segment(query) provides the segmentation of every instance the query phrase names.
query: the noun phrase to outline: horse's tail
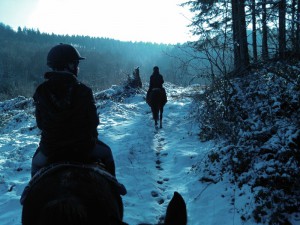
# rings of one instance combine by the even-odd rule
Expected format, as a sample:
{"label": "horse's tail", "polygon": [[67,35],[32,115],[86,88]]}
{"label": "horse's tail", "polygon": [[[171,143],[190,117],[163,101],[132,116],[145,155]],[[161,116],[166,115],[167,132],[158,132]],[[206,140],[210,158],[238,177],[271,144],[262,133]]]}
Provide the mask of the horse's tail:
{"label": "horse's tail", "polygon": [[86,207],[77,199],[73,197],[63,197],[65,198],[61,198],[48,202],[43,208],[40,215],[39,224],[47,225],[54,224],[64,224],[81,225],[88,224],[89,222],[87,218],[88,218],[88,213]]}

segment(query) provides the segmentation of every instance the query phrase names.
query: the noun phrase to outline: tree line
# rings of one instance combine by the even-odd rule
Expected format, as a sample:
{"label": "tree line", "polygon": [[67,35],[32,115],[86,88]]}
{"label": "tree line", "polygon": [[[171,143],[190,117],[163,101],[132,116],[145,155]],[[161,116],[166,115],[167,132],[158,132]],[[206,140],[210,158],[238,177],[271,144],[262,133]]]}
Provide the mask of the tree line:
{"label": "tree line", "polygon": [[81,62],[80,67],[79,79],[95,90],[102,90],[108,88],[114,84],[119,84],[126,80],[136,67],[140,67],[140,75],[143,82],[147,82],[152,72],[152,68],[156,65],[160,67],[166,81],[181,85],[187,84],[195,75],[184,67],[182,57],[182,50],[184,46],[138,42],[124,42],[107,38],[99,38],[93,37],[72,35],[74,36],[42,33],[38,30],[26,28],[19,28],[15,31],[10,27],[0,22],[0,78],[2,82],[0,84],[0,100],[11,98],[20,95],[30,97],[39,83],[43,82],[43,74],[49,69],[46,65],[46,60],[47,54],[52,47],[60,43],[66,43],[74,45],[86,59]]}
{"label": "tree line", "polygon": [[[204,52],[212,64],[214,64],[218,71],[222,73],[226,73],[230,70],[241,71],[248,68],[251,64],[260,61],[266,61],[274,57],[280,60],[293,56],[298,56],[300,45],[300,0],[278,0],[274,1],[260,0],[192,0],[182,4],[190,7],[190,11],[194,13],[194,16],[190,26],[194,35],[198,36],[199,40],[194,43],[194,47],[198,50]],[[229,63],[229,55],[232,61]]]}
{"label": "tree line", "polygon": [[[199,138],[203,141],[222,139],[220,148],[216,148],[207,155],[207,169],[203,169],[213,182],[217,182],[228,176],[233,185],[238,185],[242,191],[245,184],[247,191],[250,184],[253,197],[250,202],[251,208],[247,202],[244,210],[238,210],[243,222],[254,219],[257,223],[285,225],[292,224],[292,215],[299,212],[299,195],[298,191],[300,186],[299,173],[299,142],[294,141],[299,140],[299,99],[300,81],[299,77],[300,17],[300,0],[191,0],[183,4],[189,6],[194,15],[191,25],[192,33],[200,38],[192,44],[196,51],[204,53],[201,59],[210,70],[209,77],[211,84],[204,93],[198,95],[198,106],[200,130]],[[271,173],[266,173],[265,168],[270,166],[274,168]],[[257,162],[266,166],[260,171],[257,167]],[[274,145],[274,141],[279,136],[281,140]],[[287,124],[276,126],[283,121],[288,121]],[[212,172],[212,163],[218,170]]]}

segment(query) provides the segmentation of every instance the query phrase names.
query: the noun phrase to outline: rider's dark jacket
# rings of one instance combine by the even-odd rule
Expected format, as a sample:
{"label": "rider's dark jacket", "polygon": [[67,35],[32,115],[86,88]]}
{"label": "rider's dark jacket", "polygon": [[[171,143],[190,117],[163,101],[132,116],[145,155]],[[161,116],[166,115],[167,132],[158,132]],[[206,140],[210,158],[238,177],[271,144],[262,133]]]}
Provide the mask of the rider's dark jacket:
{"label": "rider's dark jacket", "polygon": [[167,101],[167,97],[165,89],[163,87],[164,80],[162,75],[157,71],[154,71],[150,77],[149,89],[148,89],[146,97],[146,102],[150,105],[148,106],[152,107],[152,101],[150,96],[153,89],[157,88],[161,89],[161,90],[163,94],[163,103],[164,105]]}
{"label": "rider's dark jacket", "polygon": [[162,75],[158,73],[154,72],[153,73],[150,77],[149,90],[150,91],[154,88],[163,88],[163,86],[164,80]]}
{"label": "rider's dark jacket", "polygon": [[98,136],[97,127],[99,124],[99,119],[97,112],[93,95],[91,89],[78,81],[74,74],[67,72],[46,72],[45,77],[46,81],[37,88],[33,97],[36,108],[36,119],[37,125],[41,132],[40,150],[47,156],[65,151],[76,153],[84,152],[86,153],[94,147]]}

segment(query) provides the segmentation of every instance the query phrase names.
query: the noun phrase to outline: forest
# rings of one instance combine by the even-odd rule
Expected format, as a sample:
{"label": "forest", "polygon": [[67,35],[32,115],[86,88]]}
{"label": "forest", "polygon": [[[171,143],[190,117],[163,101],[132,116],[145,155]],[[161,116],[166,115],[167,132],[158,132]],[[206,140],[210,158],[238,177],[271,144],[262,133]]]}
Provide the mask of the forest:
{"label": "forest", "polygon": [[19,27],[17,31],[13,30],[10,26],[0,23],[0,77],[1,81],[0,88],[0,100],[8,99],[19,95],[31,97],[35,89],[43,80],[44,73],[49,69],[46,65],[46,58],[49,51],[52,47],[60,43],[66,43],[74,45],[86,59],[81,62],[80,69],[79,79],[88,85],[94,90],[102,90],[108,88],[112,85],[123,83],[132,72],[139,66],[142,81],[147,83],[152,71],[153,66],[159,66],[164,76],[165,80],[176,84],[185,85],[189,83],[196,75],[197,71],[188,71],[187,67],[183,63],[182,58],[186,58],[192,54],[186,52],[194,52],[194,50],[186,45],[172,45],[138,42],[126,42],[105,38],[98,38],[86,36],[73,36],[42,33],[37,30]]}
{"label": "forest", "polygon": [[87,58],[80,66],[83,73],[80,79],[90,85],[93,89],[100,90],[107,88],[111,85],[121,83],[136,67],[140,67],[140,74],[143,82],[147,81],[155,65],[159,66],[166,80],[175,84],[186,85],[193,83],[198,83],[206,85],[218,78],[224,78],[236,72],[243,72],[255,65],[275,58],[280,60],[298,56],[300,41],[300,0],[280,0],[271,2],[266,0],[190,0],[181,5],[187,6],[194,15],[190,25],[191,33],[197,37],[197,41],[187,43],[180,45],[171,45],[137,42],[126,42],[105,38],[100,38],[85,36],[73,36],[42,33],[38,30],[19,27],[16,31],[7,25],[0,23],[0,40],[2,44],[0,48],[0,77],[2,81],[0,86],[1,100],[18,95],[30,96],[34,89],[43,79],[43,74],[47,69],[45,61],[47,53],[51,47],[59,43],[67,43],[72,44],[78,48],[81,54]]}
{"label": "forest", "polygon": [[183,6],[189,6],[191,10],[195,15],[191,23],[192,33],[200,38],[194,44],[195,49],[205,54],[205,58],[215,67],[211,71],[212,76],[220,74],[228,74],[233,71],[240,72],[245,70],[257,63],[270,60],[275,58],[281,60],[297,56],[299,51],[300,41],[300,0],[279,0],[275,1],[259,0],[214,0],[210,1],[200,0],[195,1],[191,0],[183,4]]}
{"label": "forest", "polygon": [[[229,179],[235,190],[244,191],[250,188],[254,198],[246,203],[241,218],[244,222],[254,220],[255,224],[284,225],[299,224],[300,194],[299,166],[300,162],[299,154],[300,138],[300,98],[299,50],[300,44],[300,0],[278,0],[274,1],[260,0],[195,0],[184,3],[195,13],[191,26],[193,33],[200,38],[192,46],[205,56],[202,60],[206,60],[210,66],[210,72],[207,76],[211,83],[204,94],[200,94],[197,100],[200,129],[199,137],[204,142],[210,140],[219,140],[222,144],[209,154],[205,170],[206,176],[202,177],[202,181],[208,184],[220,182],[229,175]],[[232,199],[232,203],[236,208],[236,195]]]}

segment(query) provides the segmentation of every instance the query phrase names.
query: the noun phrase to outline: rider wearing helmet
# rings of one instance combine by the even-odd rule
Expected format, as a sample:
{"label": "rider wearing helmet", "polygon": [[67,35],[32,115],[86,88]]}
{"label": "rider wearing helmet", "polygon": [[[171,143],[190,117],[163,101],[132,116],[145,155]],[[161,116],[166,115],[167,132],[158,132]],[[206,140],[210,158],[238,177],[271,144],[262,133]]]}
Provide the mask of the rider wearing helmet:
{"label": "rider wearing helmet", "polygon": [[149,90],[148,88],[146,99],[149,105],[151,106],[150,95],[151,91],[156,88],[161,89],[162,93],[163,91],[164,101],[164,105],[167,101],[167,97],[165,89],[163,87],[164,80],[162,75],[161,75],[159,71],[159,67],[158,66],[154,66],[153,68],[153,72],[151,76],[150,75]]}
{"label": "rider wearing helmet", "polygon": [[59,44],[50,50],[47,57],[47,64],[52,70],[45,73],[44,77],[46,81],[39,85],[33,97],[36,108],[35,112],[37,125],[41,132],[41,139],[32,161],[32,176],[41,168],[51,163],[61,161],[90,162],[101,161],[106,167],[111,174],[115,175],[115,167],[111,149],[102,142],[98,140],[97,126],[99,125],[99,120],[92,91],[91,89],[77,80],[77,76],[79,71],[79,60],[85,60],[73,46],[66,44]]}
{"label": "rider wearing helmet", "polygon": [[162,75],[161,75],[159,71],[159,67],[158,66],[154,66],[153,68],[153,72],[151,76],[150,75],[149,91],[150,91],[154,88],[163,88],[163,86],[164,80]]}

